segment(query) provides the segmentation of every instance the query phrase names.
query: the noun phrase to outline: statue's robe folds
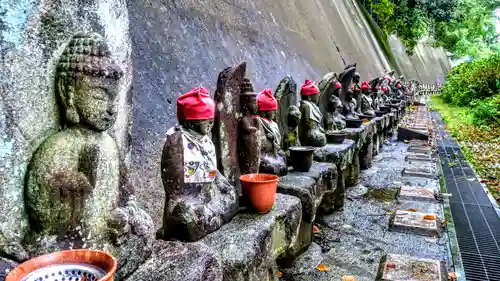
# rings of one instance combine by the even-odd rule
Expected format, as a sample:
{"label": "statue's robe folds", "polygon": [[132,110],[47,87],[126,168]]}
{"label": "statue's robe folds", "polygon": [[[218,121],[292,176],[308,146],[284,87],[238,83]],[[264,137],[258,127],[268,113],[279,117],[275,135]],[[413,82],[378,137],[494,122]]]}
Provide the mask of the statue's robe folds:
{"label": "statue's robe folds", "polygon": [[238,209],[238,196],[236,190],[216,168],[217,166],[214,145],[209,137],[184,128],[179,125],[168,130],[162,156],[161,167],[162,177],[166,195],[163,223],[161,236],[166,239],[172,238],[184,241],[195,241],[216,230],[233,218]]}
{"label": "statue's robe folds", "polygon": [[[259,117],[260,127],[262,131],[260,135],[261,145],[261,153],[259,173],[264,173],[273,174],[281,176],[287,174],[287,169],[286,158],[285,154],[280,147],[281,137],[278,124],[272,120],[263,117]],[[272,136],[270,140],[268,137],[268,135]]]}

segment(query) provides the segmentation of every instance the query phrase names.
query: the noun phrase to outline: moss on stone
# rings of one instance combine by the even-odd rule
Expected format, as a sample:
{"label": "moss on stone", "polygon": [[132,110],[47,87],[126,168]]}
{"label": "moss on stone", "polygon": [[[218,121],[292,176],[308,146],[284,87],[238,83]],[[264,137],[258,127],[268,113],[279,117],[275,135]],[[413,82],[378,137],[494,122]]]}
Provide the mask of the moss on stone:
{"label": "moss on stone", "polygon": [[367,193],[365,194],[365,198],[370,199],[379,200],[377,201],[389,202],[394,200],[395,199],[399,189],[397,188],[392,188],[384,189],[386,188],[382,189],[369,189]]}

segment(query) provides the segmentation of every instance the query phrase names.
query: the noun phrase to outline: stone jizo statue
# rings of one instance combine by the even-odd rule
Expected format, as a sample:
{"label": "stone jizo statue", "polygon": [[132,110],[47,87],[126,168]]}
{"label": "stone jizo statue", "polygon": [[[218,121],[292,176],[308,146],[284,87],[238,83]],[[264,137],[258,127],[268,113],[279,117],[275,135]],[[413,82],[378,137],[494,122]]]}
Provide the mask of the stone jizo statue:
{"label": "stone jizo statue", "polygon": [[273,97],[272,89],[266,88],[257,95],[257,100],[259,115],[259,119],[261,131],[260,135],[261,141],[260,165],[259,172],[261,173],[274,174],[279,176],[286,175],[287,171],[286,156],[280,146],[281,140],[281,135],[278,124],[274,120],[276,111],[278,110],[278,102],[274,96]]}
{"label": "stone jizo statue", "polygon": [[215,147],[209,136],[214,123],[215,103],[204,88],[196,88],[178,98],[177,103],[177,116],[179,124],[168,130],[161,160],[161,173],[166,196],[162,229],[157,235],[162,239],[175,239],[183,241],[195,241],[216,230],[233,218],[238,209],[238,196],[236,190],[217,169]]}
{"label": "stone jizo statue", "polygon": [[134,257],[142,259],[148,256],[147,248],[155,241],[152,219],[136,205],[126,169],[116,142],[106,131],[113,126],[117,117],[116,100],[123,72],[113,59],[107,44],[99,34],[78,34],[72,37],[58,61],[55,82],[56,97],[60,106],[61,120],[61,131],[47,138],[37,150],[32,159],[28,171],[25,198],[30,224],[30,235],[34,242],[53,238],[59,244],[42,245],[37,243],[30,245],[33,255],[43,252],[72,247],[90,247],[109,250],[119,259],[121,264],[129,264],[124,268],[119,269],[119,274],[126,274],[137,261],[132,261],[127,251],[137,251]]}
{"label": "stone jizo statue", "polygon": [[327,132],[331,132],[338,131],[345,129],[346,125],[345,118],[341,113],[344,107],[340,98],[340,92],[342,91],[342,87],[341,83],[337,81],[335,84],[335,89],[327,104],[326,109],[326,113],[324,117],[324,127]]}
{"label": "stone jizo statue", "polygon": [[301,119],[301,123],[299,126],[299,135],[300,143],[305,146],[321,147],[326,145],[326,139],[323,128],[321,124],[323,117],[318,105],[320,94],[319,88],[310,80],[306,80],[302,86],[300,92],[302,99],[300,103]]}
{"label": "stone jizo statue", "polygon": [[371,116],[375,116],[375,113],[373,107],[372,108],[373,101],[370,95],[371,93],[370,87],[367,81],[363,81],[361,85],[361,90],[360,109],[362,114],[365,115]]}
{"label": "stone jizo statue", "polygon": [[238,124],[238,160],[241,175],[247,174],[258,173],[260,166],[261,140],[261,122],[258,114],[257,93],[253,92],[253,87],[249,79],[245,78],[240,87],[240,106],[242,117]]}

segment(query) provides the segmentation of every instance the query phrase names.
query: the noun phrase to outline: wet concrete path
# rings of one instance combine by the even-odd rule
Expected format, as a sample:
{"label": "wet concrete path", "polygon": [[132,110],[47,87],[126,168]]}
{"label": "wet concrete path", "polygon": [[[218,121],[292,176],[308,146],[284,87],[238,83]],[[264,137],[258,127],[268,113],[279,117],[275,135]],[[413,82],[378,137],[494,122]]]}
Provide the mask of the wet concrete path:
{"label": "wet concrete path", "polygon": [[[447,233],[441,227],[444,216],[442,205],[433,195],[439,193],[440,188],[436,163],[422,143],[411,143],[397,142],[394,137],[374,158],[372,167],[362,172],[359,184],[349,190],[344,210],[317,219],[316,224],[321,232],[315,234],[315,242],[305,254],[297,261],[295,271],[299,273],[291,276],[284,273],[282,280],[309,281],[343,280],[342,277],[353,276],[358,281],[389,280],[406,281],[412,275],[413,280],[439,280],[451,270],[451,261]],[[328,266],[328,271],[321,271],[316,267],[321,264]],[[380,267],[387,272],[384,277],[378,275]],[[385,258],[387,254],[403,255],[412,258],[391,256]],[[425,215],[436,216],[428,220],[421,218]],[[411,258],[433,259],[431,260],[411,260]],[[426,120],[425,113],[422,118]],[[388,260],[381,263],[384,258]]]}

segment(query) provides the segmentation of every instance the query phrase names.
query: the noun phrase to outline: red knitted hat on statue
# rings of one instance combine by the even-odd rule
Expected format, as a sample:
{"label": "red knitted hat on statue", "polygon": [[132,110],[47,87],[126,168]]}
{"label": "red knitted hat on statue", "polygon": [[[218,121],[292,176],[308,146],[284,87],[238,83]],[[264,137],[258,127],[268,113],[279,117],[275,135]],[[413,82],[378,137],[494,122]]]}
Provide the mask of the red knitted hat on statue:
{"label": "red knitted hat on statue", "polygon": [[310,95],[314,95],[319,93],[319,89],[313,82],[309,80],[305,80],[305,84],[302,85],[300,91],[301,95],[310,96]]}
{"label": "red knitted hat on statue", "polygon": [[399,89],[402,87],[401,83],[398,83],[397,86],[398,90]]}
{"label": "red knitted hat on statue", "polygon": [[363,90],[369,89],[369,85],[367,81],[363,81],[361,87],[362,91]]}
{"label": "red knitted hat on statue", "polygon": [[196,88],[184,94],[177,99],[177,118],[180,120],[206,120],[213,119],[215,115],[215,103],[208,93],[208,90],[204,88]]}
{"label": "red knitted hat on statue", "polygon": [[258,110],[262,111],[266,111],[277,110],[278,108],[278,103],[276,99],[273,95],[272,93],[272,89],[268,88],[267,88],[263,90],[257,95],[257,98]]}
{"label": "red knitted hat on statue", "polygon": [[390,76],[389,75],[385,75],[383,79],[386,80],[391,81],[392,80]]}
{"label": "red knitted hat on statue", "polygon": [[340,82],[336,82],[335,87],[335,89],[341,89],[342,87],[341,83]]}
{"label": "red knitted hat on statue", "polygon": [[382,87],[382,91],[384,92],[388,92],[389,89],[386,87]]}

